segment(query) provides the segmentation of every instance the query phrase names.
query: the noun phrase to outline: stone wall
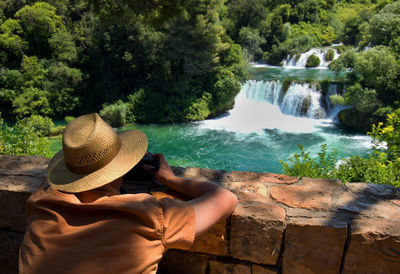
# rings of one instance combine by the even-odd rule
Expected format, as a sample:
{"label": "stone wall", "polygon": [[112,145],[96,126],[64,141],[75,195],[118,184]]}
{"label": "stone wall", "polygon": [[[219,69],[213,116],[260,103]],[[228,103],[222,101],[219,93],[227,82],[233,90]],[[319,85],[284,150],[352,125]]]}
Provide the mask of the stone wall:
{"label": "stone wall", "polygon": [[[268,173],[232,172],[194,168],[173,168],[177,175],[193,178],[207,178],[233,191],[239,197],[239,204],[233,215],[229,219],[218,224],[198,238],[190,252],[171,250],[167,252],[159,267],[159,273],[330,273],[400,273],[400,191],[389,186],[360,183],[342,183],[336,180],[300,178]],[[17,273],[18,248],[23,236],[25,225],[25,201],[44,179],[47,160],[40,157],[22,157],[0,156],[0,240],[2,247],[0,251],[0,273]],[[154,193],[155,197],[165,196],[165,192],[155,188]],[[127,192],[136,192],[137,188],[127,185]]]}

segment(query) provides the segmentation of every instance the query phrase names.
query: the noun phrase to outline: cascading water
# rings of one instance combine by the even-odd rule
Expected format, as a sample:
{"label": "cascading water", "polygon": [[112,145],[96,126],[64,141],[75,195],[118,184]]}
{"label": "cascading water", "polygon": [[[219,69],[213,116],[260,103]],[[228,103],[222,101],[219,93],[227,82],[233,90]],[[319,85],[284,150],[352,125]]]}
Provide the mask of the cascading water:
{"label": "cascading water", "polygon": [[308,58],[312,55],[313,55],[317,56],[320,60],[320,65],[316,68],[322,68],[327,69],[329,65],[332,61],[326,61],[326,56],[329,50],[333,50],[334,52],[333,60],[337,59],[340,55],[338,51],[336,49],[332,48],[313,48],[308,51],[303,53],[299,56],[298,55],[292,56],[288,56],[283,62],[284,67],[287,68],[305,68]]}
{"label": "cascading water", "polygon": [[289,87],[285,92],[281,81],[263,81],[249,80],[244,85],[237,99],[238,101],[242,97],[260,102],[266,102],[273,105],[278,106],[281,112],[286,115],[299,116],[316,119],[324,118],[327,116],[327,112],[324,106],[325,99],[316,88],[315,85],[311,85],[307,83],[291,83]]}

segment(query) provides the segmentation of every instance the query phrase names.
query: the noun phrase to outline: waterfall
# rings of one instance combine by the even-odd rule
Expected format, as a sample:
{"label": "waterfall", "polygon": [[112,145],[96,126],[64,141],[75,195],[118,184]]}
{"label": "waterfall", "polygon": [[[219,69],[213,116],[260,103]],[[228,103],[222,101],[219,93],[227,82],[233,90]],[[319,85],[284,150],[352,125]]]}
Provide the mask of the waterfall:
{"label": "waterfall", "polygon": [[334,51],[334,60],[338,58],[340,54],[339,53],[335,48],[328,47],[326,48],[315,48],[309,50],[309,51],[302,53],[299,57],[298,55],[292,56],[288,56],[287,59],[283,60],[283,63],[284,67],[289,68],[305,68],[308,59],[311,55],[315,55],[319,58],[321,62],[318,68],[322,68],[327,69],[329,65],[332,61],[325,61],[326,57],[325,57],[329,49]]}
{"label": "waterfall", "polygon": [[[239,101],[241,97],[259,102],[265,102],[279,107],[280,111],[284,114],[288,115],[318,119],[327,118],[330,105],[329,104],[327,109],[325,99],[315,86],[308,83],[291,83],[287,91],[283,91],[283,86],[281,81],[263,81],[249,80],[244,84],[240,93],[237,98]],[[336,92],[336,88],[331,91]]]}

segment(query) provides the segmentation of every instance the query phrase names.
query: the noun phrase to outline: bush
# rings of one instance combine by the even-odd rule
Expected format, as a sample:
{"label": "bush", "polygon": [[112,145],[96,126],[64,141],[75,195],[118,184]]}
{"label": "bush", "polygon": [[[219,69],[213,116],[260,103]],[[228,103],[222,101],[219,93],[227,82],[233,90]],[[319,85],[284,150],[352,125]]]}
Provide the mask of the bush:
{"label": "bush", "polygon": [[320,61],[319,57],[313,54],[314,55],[309,56],[308,58],[305,66],[308,67],[318,67],[320,63]]}
{"label": "bush", "polygon": [[324,57],[325,57],[325,61],[333,61],[335,54],[335,52],[331,49],[329,49],[326,53]]}
{"label": "bush", "polygon": [[120,127],[125,125],[126,123],[127,110],[128,110],[127,104],[120,100],[119,99],[116,103],[109,105],[104,105],[103,108],[99,113],[102,118],[103,119],[113,127]]}
{"label": "bush", "polygon": [[53,127],[50,132],[49,136],[56,136],[62,134],[63,134],[64,130],[65,130],[65,126],[63,125],[59,125],[54,127]]}
{"label": "bush", "polygon": [[42,136],[47,136],[52,132],[50,131],[54,128],[54,124],[50,117],[43,117],[39,115],[31,115],[31,116],[18,121],[17,124],[21,125],[23,127],[32,127]]}
{"label": "bush", "polygon": [[293,176],[303,177],[320,178],[336,178],[337,171],[335,166],[338,159],[336,150],[334,150],[330,153],[327,152],[327,145],[321,145],[321,150],[318,154],[318,160],[311,158],[310,152],[305,152],[303,146],[301,145],[298,146],[300,150],[300,154],[294,153],[293,157],[289,158],[288,162],[291,163],[286,163],[280,160],[285,174]]}
{"label": "bush", "polygon": [[9,126],[0,119],[0,154],[5,155],[34,155],[39,156],[50,157],[49,143],[47,139],[33,127],[21,122],[17,122],[14,126]]}
{"label": "bush", "polygon": [[66,116],[64,119],[66,123],[67,124],[74,120],[76,118],[73,116]]}

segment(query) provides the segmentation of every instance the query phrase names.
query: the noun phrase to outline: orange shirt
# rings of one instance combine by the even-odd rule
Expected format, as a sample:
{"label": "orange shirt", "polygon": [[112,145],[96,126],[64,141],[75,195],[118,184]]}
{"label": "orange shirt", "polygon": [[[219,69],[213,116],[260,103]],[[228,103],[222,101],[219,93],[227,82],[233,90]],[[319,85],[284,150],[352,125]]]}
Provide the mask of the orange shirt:
{"label": "orange shirt", "polygon": [[83,203],[73,194],[62,193],[50,187],[46,190],[40,189],[31,195],[27,203],[28,225],[20,252],[19,267],[20,273],[38,273],[42,274],[51,273],[83,273],[87,274],[114,273],[155,273],[163,253],[169,248],[190,249],[193,243],[195,234],[195,220],[193,207],[181,201],[165,198],[158,200],[148,194],[134,194],[114,195],[117,193],[104,193],[108,195],[89,203]]}

